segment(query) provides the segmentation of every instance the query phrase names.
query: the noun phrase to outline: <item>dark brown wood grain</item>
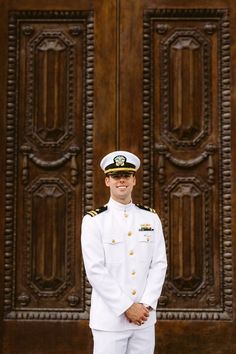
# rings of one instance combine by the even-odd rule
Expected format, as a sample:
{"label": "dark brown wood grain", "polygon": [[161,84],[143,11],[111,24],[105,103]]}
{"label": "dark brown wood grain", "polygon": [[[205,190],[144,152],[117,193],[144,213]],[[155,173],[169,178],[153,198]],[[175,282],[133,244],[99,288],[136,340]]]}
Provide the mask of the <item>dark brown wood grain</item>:
{"label": "dark brown wood grain", "polygon": [[168,272],[158,308],[157,341],[156,354],[233,354],[236,349],[235,342],[236,329],[234,304],[236,260],[233,246],[235,242],[235,160],[236,142],[233,135],[236,125],[235,62],[236,58],[235,35],[236,12],[233,0],[202,1],[172,0],[168,2],[160,0],[80,0],[37,1],[33,0],[0,0],[1,11],[0,102],[1,155],[0,284],[0,354],[92,354],[92,338],[88,324],[91,289],[85,277],[80,247],[80,222],[85,211],[104,204],[108,197],[99,163],[104,155],[114,149],[130,150],[139,155],[144,163],[137,175],[138,182],[134,192],[134,201],[149,205],[157,210],[163,221],[168,257]]}

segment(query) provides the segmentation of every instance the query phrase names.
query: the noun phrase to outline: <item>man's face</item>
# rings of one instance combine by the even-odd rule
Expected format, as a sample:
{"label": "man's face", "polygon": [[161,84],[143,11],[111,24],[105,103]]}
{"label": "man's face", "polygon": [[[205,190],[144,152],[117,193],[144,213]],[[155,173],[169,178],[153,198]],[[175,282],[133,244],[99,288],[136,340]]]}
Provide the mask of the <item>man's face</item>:
{"label": "man's face", "polygon": [[106,186],[110,188],[110,192],[111,196],[114,200],[124,204],[128,204],[131,200],[131,196],[133,188],[134,187],[136,183],[136,179],[134,175],[135,174],[123,173],[117,174],[118,174],[106,176],[105,181]]}

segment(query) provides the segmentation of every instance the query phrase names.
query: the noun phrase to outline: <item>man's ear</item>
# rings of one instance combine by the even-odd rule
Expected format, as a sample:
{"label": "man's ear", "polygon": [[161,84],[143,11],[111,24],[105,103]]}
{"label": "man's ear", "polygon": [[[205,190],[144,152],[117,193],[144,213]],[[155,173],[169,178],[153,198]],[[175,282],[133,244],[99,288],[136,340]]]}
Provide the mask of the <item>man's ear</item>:
{"label": "man's ear", "polygon": [[107,175],[105,178],[105,185],[108,187],[110,187],[110,179]]}
{"label": "man's ear", "polygon": [[136,176],[134,174],[133,182],[134,180],[134,184],[133,184],[135,187],[136,183]]}

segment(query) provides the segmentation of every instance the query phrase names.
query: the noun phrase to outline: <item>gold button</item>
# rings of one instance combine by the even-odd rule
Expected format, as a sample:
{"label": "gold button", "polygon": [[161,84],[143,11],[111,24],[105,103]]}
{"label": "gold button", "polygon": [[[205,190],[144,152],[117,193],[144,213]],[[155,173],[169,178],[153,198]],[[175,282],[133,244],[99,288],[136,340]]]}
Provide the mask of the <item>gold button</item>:
{"label": "gold button", "polygon": [[112,241],[112,244],[115,244],[116,242],[114,238]]}
{"label": "gold button", "polygon": [[128,236],[131,236],[132,234],[132,232],[130,230],[128,233]]}
{"label": "gold button", "polygon": [[132,295],[136,295],[136,290],[132,290],[131,294],[132,292]]}
{"label": "gold button", "polygon": [[130,250],[129,255],[133,255],[134,253],[135,252],[131,251]]}
{"label": "gold button", "polygon": [[128,216],[128,214],[126,213],[124,213],[124,217],[127,218]]}
{"label": "gold button", "polygon": [[132,271],[131,274],[134,276],[136,273],[136,271]]}

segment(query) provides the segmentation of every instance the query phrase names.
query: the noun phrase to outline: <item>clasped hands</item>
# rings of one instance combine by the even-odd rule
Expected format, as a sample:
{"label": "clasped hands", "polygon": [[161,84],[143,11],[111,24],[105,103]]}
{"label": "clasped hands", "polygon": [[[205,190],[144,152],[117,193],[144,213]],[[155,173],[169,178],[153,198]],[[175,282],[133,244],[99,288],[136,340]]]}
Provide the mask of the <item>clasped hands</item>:
{"label": "clasped hands", "polygon": [[125,315],[127,319],[128,319],[130,323],[133,323],[140,326],[140,325],[144,324],[145,320],[146,322],[149,316],[149,311],[143,304],[139,303],[134,303],[125,311]]}

